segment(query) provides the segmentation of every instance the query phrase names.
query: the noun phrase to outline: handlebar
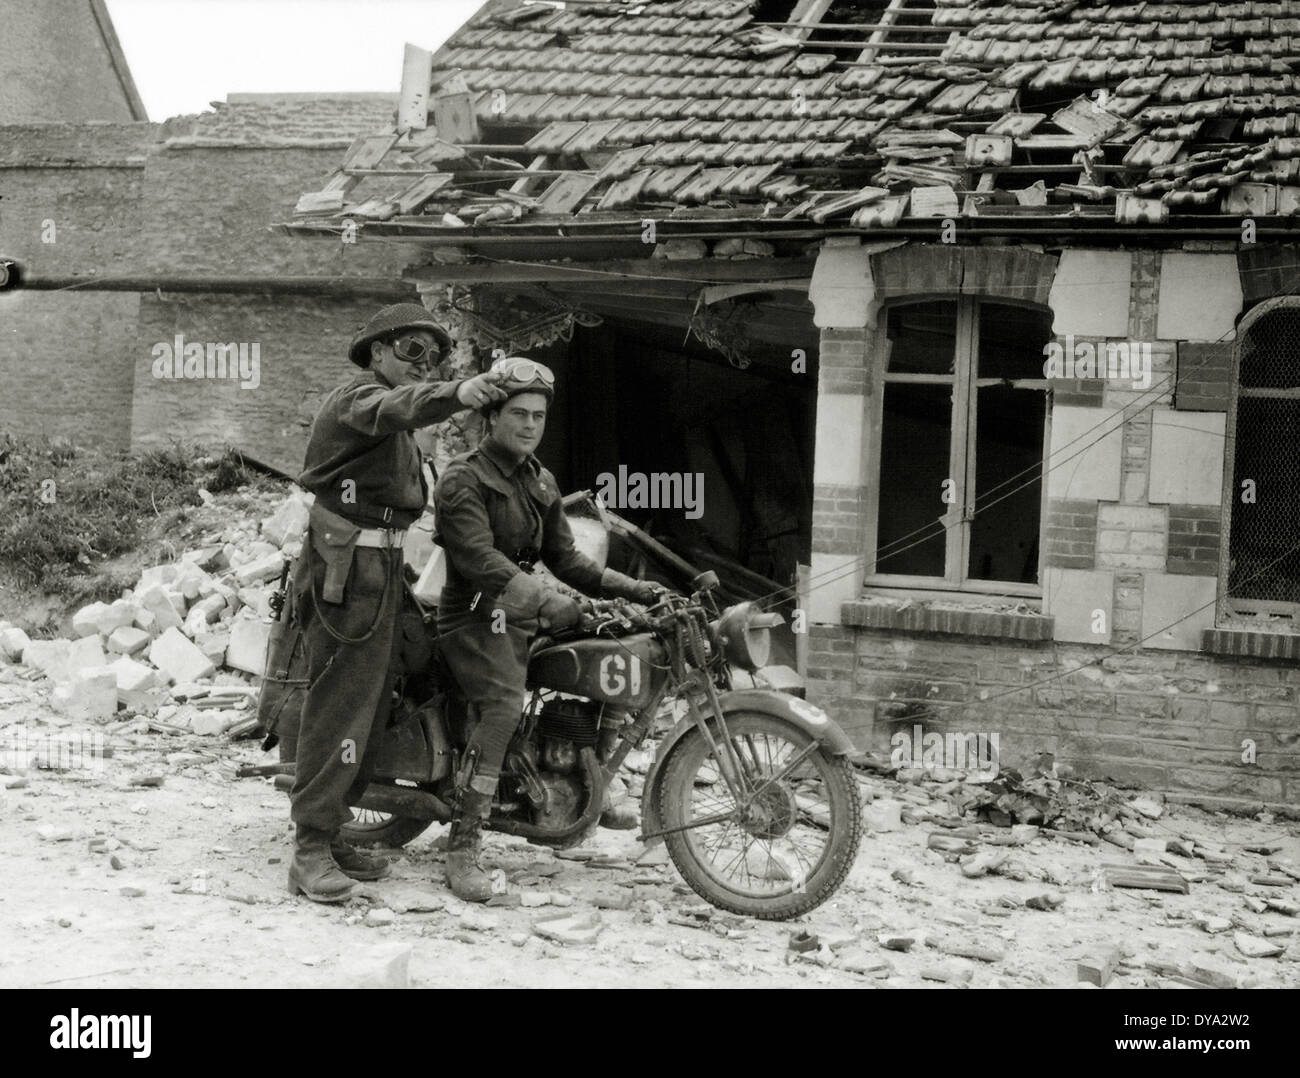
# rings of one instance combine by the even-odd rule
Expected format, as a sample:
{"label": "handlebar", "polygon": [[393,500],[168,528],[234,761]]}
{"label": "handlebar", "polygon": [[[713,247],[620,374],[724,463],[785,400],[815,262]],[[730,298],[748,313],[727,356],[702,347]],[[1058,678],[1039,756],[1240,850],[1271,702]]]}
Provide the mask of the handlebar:
{"label": "handlebar", "polygon": [[596,634],[611,628],[618,628],[625,632],[640,631],[655,631],[664,627],[676,611],[691,605],[691,598],[666,591],[659,601],[649,606],[622,599],[584,599],[579,601],[580,619],[576,625],[564,631],[564,636]]}

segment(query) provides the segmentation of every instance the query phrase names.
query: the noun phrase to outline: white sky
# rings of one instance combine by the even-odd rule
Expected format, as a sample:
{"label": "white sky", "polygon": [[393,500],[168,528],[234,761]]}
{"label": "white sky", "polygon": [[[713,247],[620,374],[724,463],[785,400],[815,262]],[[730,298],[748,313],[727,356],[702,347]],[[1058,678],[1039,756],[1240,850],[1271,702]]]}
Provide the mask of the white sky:
{"label": "white sky", "polygon": [[202,111],[231,92],[399,91],[404,42],[434,51],[482,5],[483,0],[171,0],[108,0],[108,7],[134,79],[152,121]]}

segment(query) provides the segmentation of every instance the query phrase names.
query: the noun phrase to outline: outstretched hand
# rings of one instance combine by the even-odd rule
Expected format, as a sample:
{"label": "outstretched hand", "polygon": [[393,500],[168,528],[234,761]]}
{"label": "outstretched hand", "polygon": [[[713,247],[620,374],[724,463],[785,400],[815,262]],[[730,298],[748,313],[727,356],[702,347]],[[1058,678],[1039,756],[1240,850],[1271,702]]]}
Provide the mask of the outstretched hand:
{"label": "outstretched hand", "polygon": [[458,401],[466,407],[478,409],[504,399],[506,394],[500,387],[501,376],[499,372],[489,371],[465,380],[458,387],[456,395]]}

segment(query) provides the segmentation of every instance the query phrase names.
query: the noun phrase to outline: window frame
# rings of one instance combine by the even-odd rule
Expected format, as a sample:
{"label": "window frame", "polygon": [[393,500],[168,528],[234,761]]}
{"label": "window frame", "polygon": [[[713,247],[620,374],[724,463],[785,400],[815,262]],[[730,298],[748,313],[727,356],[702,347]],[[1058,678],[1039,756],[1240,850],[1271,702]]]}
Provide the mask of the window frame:
{"label": "window frame", "polygon": [[[1041,600],[1043,592],[1044,558],[1043,531],[1047,517],[1047,465],[1051,444],[1051,395],[1045,399],[1043,430],[1037,583],[970,579],[968,573],[974,505],[967,503],[968,493],[974,489],[977,463],[976,405],[978,387],[1003,384],[1003,378],[972,378],[972,357],[977,354],[979,334],[978,309],[983,305],[1015,307],[1050,315],[1052,310],[1046,306],[994,296],[933,293],[890,299],[878,312],[874,363],[870,364],[865,447],[868,480],[864,519],[864,587],[873,593],[934,598],[944,596],[957,597],[1010,596]],[[878,572],[876,566],[881,483],[885,385],[892,382],[906,384],[952,384],[954,396],[964,400],[965,407],[954,407],[949,450],[949,476],[961,471],[960,496],[942,516],[945,529],[945,570],[943,578]],[[888,337],[888,318],[892,309],[937,301],[957,304],[957,359],[952,376],[887,372],[892,343]],[[1013,385],[1050,393],[1051,383],[1045,376],[1040,379],[1016,379]],[[958,445],[965,445],[964,461],[959,461]]]}
{"label": "window frame", "polygon": [[[1238,403],[1242,395],[1240,381],[1241,373],[1242,345],[1254,324],[1276,312],[1290,308],[1300,309],[1300,296],[1286,295],[1271,298],[1250,309],[1238,322],[1234,339],[1224,435],[1224,465],[1221,506],[1220,543],[1215,620],[1217,626],[1234,617],[1268,614],[1291,618],[1293,631],[1300,630],[1300,602],[1234,598],[1229,592],[1233,511],[1238,503],[1238,493],[1235,486],[1235,470]],[[1299,391],[1248,387],[1245,397],[1295,399]]]}

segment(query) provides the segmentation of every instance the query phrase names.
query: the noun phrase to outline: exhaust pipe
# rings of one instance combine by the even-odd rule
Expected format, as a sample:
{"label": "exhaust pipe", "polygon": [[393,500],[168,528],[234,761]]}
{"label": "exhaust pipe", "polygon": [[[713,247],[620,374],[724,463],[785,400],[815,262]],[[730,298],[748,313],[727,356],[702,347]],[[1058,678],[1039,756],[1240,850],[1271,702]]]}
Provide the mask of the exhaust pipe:
{"label": "exhaust pipe", "polygon": [[[449,822],[453,814],[453,808],[435,795],[419,789],[401,786],[372,783],[361,798],[352,805],[357,808],[388,813],[430,822]],[[291,791],[294,779],[292,775],[281,774],[274,778],[275,789],[287,793]]]}

